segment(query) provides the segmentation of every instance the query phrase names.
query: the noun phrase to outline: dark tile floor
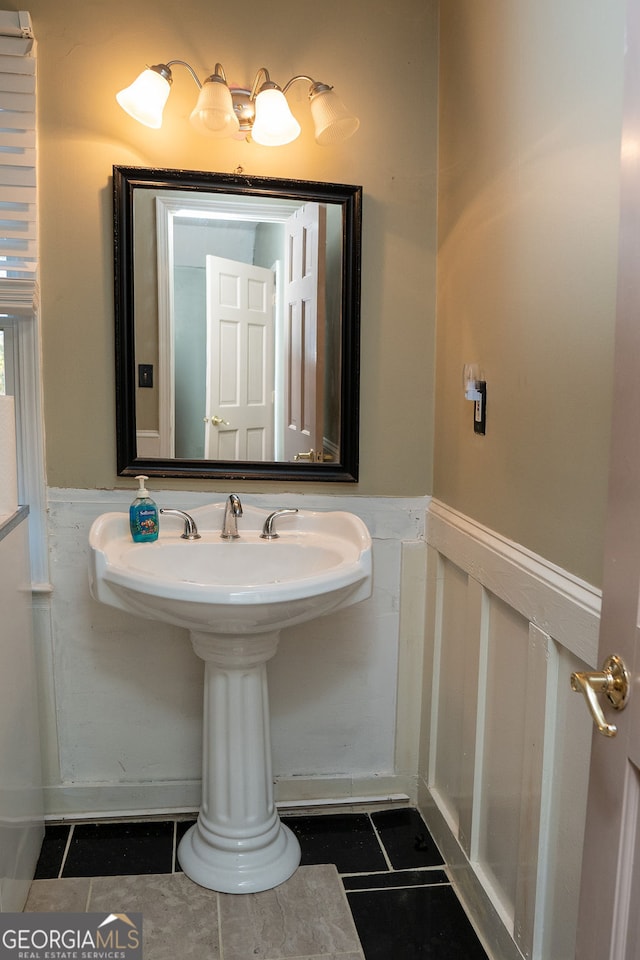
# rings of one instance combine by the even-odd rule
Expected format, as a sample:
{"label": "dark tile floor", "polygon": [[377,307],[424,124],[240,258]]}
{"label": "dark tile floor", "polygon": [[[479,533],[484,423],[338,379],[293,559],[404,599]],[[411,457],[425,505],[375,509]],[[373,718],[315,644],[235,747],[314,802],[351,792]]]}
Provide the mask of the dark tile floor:
{"label": "dark tile floor", "polygon": [[[302,865],[334,863],[342,879],[366,960],[486,960],[486,956],[447,878],[441,856],[418,812],[411,808],[397,808],[370,813],[336,813],[281,817],[301,841]],[[48,826],[35,879],[168,873],[181,870],[174,856],[178,840],[193,820],[152,821]]]}

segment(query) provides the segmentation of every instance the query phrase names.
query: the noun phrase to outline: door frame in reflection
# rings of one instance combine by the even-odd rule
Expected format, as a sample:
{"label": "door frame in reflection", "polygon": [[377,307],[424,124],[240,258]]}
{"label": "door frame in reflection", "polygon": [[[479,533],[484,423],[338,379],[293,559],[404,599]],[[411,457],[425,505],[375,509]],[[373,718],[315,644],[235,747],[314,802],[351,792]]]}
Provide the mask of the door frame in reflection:
{"label": "door frame in reflection", "polygon": [[272,202],[251,197],[249,202],[241,197],[187,196],[177,198],[161,196],[155,197],[156,215],[158,278],[158,449],[152,455],[170,459],[175,456],[175,308],[175,256],[174,235],[177,220],[209,221],[255,223],[285,223],[290,216],[304,205],[305,201],[297,200]]}

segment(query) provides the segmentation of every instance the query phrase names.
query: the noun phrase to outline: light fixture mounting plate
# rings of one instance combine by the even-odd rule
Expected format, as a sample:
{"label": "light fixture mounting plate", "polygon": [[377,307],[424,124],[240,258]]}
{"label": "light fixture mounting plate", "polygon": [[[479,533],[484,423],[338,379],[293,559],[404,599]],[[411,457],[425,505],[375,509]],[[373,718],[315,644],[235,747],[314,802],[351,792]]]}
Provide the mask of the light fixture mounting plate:
{"label": "light fixture mounting plate", "polygon": [[234,111],[238,119],[240,127],[240,131],[247,133],[251,131],[255,117],[255,102],[250,97],[250,90],[244,88],[234,87],[230,87]]}

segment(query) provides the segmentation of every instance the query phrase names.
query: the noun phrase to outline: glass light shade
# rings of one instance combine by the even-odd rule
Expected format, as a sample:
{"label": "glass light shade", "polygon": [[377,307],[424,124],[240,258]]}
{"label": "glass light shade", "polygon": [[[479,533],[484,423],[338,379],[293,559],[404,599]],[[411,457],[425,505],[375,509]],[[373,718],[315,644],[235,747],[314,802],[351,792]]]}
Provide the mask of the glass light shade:
{"label": "glass light shade", "polygon": [[203,84],[195,107],[190,116],[190,122],[200,132],[219,138],[233,137],[239,129],[239,122],[234,110],[231,92],[226,84],[221,80],[213,80],[209,79]]}
{"label": "glass light shade", "polygon": [[279,89],[269,88],[258,93],[255,102],[255,118],[251,133],[252,140],[260,144],[270,146],[284,145],[296,139],[300,133],[300,126],[290,110],[284,94]]}
{"label": "glass light shade", "polygon": [[146,68],[131,85],[118,93],[116,99],[120,106],[131,116],[139,122],[156,130],[162,126],[162,113],[170,92],[170,84],[158,71]]}
{"label": "glass light shade", "polygon": [[315,138],[317,143],[321,145],[329,145],[343,141],[355,133],[359,126],[359,119],[352,114],[332,89],[325,89],[313,95],[311,99],[310,106],[315,129]]}

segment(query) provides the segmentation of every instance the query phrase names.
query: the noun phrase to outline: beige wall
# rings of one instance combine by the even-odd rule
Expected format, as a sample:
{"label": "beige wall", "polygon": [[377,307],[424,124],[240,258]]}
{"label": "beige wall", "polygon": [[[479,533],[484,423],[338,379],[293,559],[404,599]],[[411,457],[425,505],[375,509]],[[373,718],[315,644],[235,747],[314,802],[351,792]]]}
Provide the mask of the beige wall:
{"label": "beige wall", "polygon": [[[229,171],[241,166],[247,173],[363,184],[364,194],[362,353],[361,483],[355,488],[345,485],[345,492],[381,495],[422,495],[431,485],[434,310],[436,96],[436,0],[403,0],[391,6],[379,0],[363,4],[326,0],[319,8],[306,8],[296,0],[211,5],[210,0],[104,0],[35,0],[28,4],[38,40],[43,344],[48,483],[52,486],[88,488],[126,485],[115,472],[111,199],[110,175],[113,163]],[[302,71],[334,85],[361,118],[361,131],[339,148],[320,148],[313,142],[303,83],[293,87],[293,106],[304,127],[302,137],[292,145],[276,149],[202,138],[185,122],[198,93],[186,71],[177,66],[163,130],[150,132],[127,117],[114,102],[115,91],[128,84],[146,64],[180,58],[191,62],[202,78],[221,60],[231,81],[248,84],[263,63],[277,82]],[[191,487],[216,485],[188,481]]]}
{"label": "beige wall", "polygon": [[[592,583],[599,584],[607,467],[615,294],[624,3],[620,0],[577,0],[506,3],[501,0],[449,0],[441,4],[437,380],[434,493],[439,499]],[[487,436],[473,434],[472,404],[463,398],[462,371],[464,362],[480,363],[488,384]]]}
{"label": "beige wall", "polygon": [[[343,492],[373,495],[422,495],[433,491],[440,499],[592,582],[598,583],[606,477],[613,321],[622,55],[622,0],[514,3],[449,0],[441,5],[441,48],[437,420],[434,444],[432,410],[435,288],[436,1],[326,3],[315,17],[290,0],[261,4],[211,6],[203,0],[88,3],[84,0],[34,0],[29,5],[39,43],[40,174],[42,213],[42,308],[48,481],[51,486],[95,488],[129,485],[115,474],[111,212],[110,170],[114,163],[208,169],[359,183],[364,187],[362,350],[361,483]],[[334,84],[362,118],[361,131],[339,148],[318,148],[313,141],[301,87],[294,107],[305,129],[297,143],[273,150],[243,143],[210,141],[192,132],[186,120],[196,91],[186,72],[178,68],[162,131],[147,131],[122,114],[112,97],[145,63],[186,58],[204,75],[221,59],[231,80],[248,82],[264,62],[278,81],[302,70]],[[488,380],[488,430],[485,439],[473,436],[471,404],[462,398],[462,363],[479,362]],[[190,487],[227,488],[218,484],[190,481]]]}

